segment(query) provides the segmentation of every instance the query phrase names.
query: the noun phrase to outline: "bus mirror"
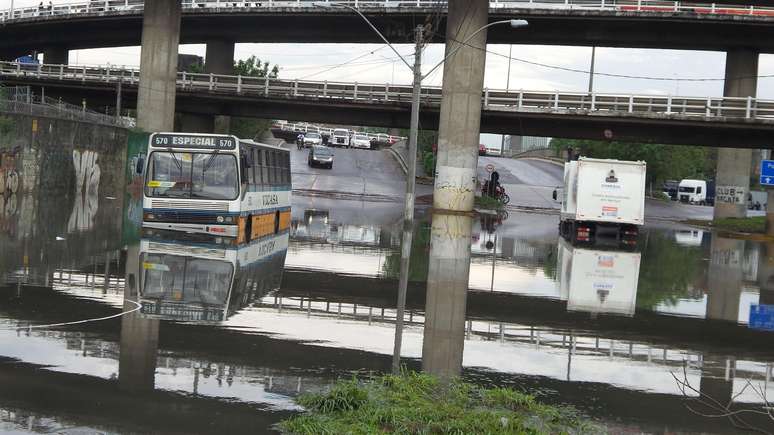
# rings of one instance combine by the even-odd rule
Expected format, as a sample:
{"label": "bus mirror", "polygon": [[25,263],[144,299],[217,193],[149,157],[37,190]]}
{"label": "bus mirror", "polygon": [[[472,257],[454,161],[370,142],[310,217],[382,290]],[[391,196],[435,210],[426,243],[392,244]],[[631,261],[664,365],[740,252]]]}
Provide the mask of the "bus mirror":
{"label": "bus mirror", "polygon": [[557,189],[554,189],[552,195],[554,201],[556,201],[558,196],[558,194]]}
{"label": "bus mirror", "polygon": [[144,166],[144,157],[138,157],[136,164],[135,171],[137,175],[141,175],[143,174]]}

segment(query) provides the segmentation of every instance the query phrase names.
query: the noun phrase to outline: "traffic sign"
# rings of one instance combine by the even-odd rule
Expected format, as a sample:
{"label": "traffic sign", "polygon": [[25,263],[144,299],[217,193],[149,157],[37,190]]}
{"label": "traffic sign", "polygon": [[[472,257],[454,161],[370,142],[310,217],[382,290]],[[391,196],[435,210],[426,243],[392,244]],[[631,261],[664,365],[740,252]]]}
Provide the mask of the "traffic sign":
{"label": "traffic sign", "polygon": [[495,166],[492,164],[487,164],[485,168],[487,172],[493,172],[495,170]]}
{"label": "traffic sign", "polygon": [[774,160],[762,160],[761,164],[760,179],[760,184],[763,186],[774,186]]}

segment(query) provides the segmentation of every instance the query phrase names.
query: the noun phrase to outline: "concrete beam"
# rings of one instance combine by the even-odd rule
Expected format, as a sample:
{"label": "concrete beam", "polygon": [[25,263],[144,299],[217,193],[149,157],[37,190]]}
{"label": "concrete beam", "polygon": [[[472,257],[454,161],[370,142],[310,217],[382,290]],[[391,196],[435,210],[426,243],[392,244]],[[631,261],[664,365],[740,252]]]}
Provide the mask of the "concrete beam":
{"label": "concrete beam", "polygon": [[[486,57],[487,30],[478,31],[488,23],[489,5],[488,0],[450,0],[449,5],[448,20],[446,36],[446,55],[453,54],[444,64],[442,99],[440,111],[438,148],[434,195],[434,209],[468,212],[473,210],[481,117],[481,103]],[[468,41],[466,45],[462,46],[461,41]]]}
{"label": "concrete beam", "polygon": [[[714,218],[739,218],[746,217],[747,205],[747,196],[749,192],[751,163],[753,156],[752,149],[721,149],[718,153],[718,161],[716,181],[716,197],[714,211]],[[739,49],[727,52],[724,89],[724,97],[752,97],[756,96],[759,52],[748,49]]]}
{"label": "concrete beam", "polygon": [[146,131],[171,131],[174,127],[177,64],[180,33],[181,3],[176,0],[158,0],[146,3],[143,17],[140,82],[137,107],[137,126]]}
{"label": "concrete beam", "polygon": [[67,65],[69,60],[69,50],[65,47],[58,46],[60,47],[51,47],[44,50],[43,53],[44,54],[43,63],[50,64]]}

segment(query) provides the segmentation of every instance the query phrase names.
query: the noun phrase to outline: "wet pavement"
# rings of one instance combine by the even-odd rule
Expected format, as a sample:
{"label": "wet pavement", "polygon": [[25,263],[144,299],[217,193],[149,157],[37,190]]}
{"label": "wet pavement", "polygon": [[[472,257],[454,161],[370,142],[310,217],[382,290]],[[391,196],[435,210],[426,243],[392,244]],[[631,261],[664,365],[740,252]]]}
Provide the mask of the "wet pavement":
{"label": "wet pavement", "polygon": [[0,237],[0,433],[262,433],[299,410],[292,400],[300,393],[324,390],[338,379],[390,372],[397,330],[401,339],[400,365],[441,375],[459,375],[472,382],[526,389],[548,402],[573,405],[615,433],[739,433],[752,426],[766,433],[774,433],[774,421],[765,415],[766,398],[774,394],[771,377],[774,347],[774,245],[726,238],[688,227],[650,225],[643,230],[636,250],[622,249],[612,244],[576,247],[558,238],[556,215],[520,212],[479,218],[437,215],[421,210],[414,223],[405,307],[398,307],[398,282],[401,258],[402,208],[391,202],[360,202],[312,196],[294,196],[290,229],[247,247],[212,246],[163,233],[141,233],[132,227],[129,207],[103,193],[59,197],[2,195]]}

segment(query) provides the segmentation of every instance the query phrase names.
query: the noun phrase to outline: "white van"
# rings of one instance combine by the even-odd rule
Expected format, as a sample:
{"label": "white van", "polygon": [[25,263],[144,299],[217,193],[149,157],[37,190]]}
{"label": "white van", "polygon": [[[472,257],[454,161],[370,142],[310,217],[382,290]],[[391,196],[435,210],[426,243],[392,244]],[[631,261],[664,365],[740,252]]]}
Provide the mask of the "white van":
{"label": "white van", "polygon": [[350,135],[349,130],[345,129],[334,129],[329,143],[330,146],[334,146],[349,147],[350,145]]}
{"label": "white van", "polygon": [[679,183],[678,190],[678,201],[694,204],[699,204],[704,205],[706,201],[707,189],[706,181],[700,180],[684,179]]}
{"label": "white van", "polygon": [[351,140],[351,146],[355,148],[367,149],[371,149],[371,139],[367,135],[363,134],[355,134]]}

